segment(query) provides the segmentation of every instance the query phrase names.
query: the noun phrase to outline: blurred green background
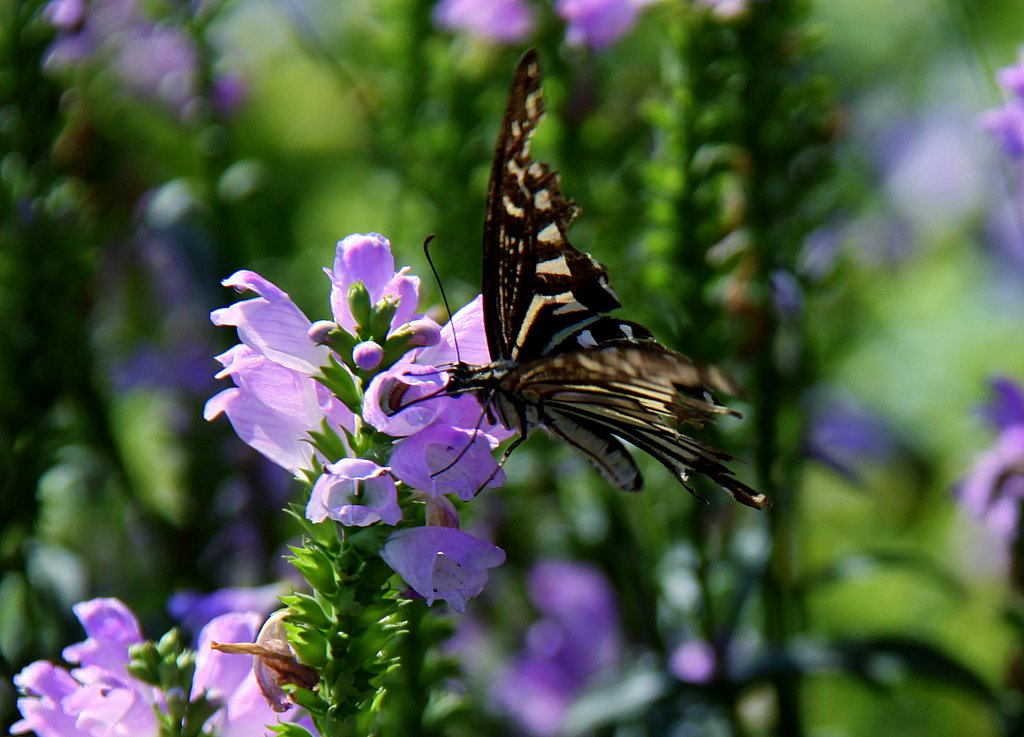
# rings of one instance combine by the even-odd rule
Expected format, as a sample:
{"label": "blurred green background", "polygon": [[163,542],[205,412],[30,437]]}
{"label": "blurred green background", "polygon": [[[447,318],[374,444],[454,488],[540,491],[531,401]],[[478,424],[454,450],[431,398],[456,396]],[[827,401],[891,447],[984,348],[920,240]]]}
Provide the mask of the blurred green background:
{"label": "blurred green background", "polygon": [[[600,53],[568,48],[551,8],[538,2],[539,28],[529,40],[505,47],[433,26],[430,3],[411,0],[297,0],[143,4],[160,28],[177,28],[195,43],[200,78],[193,101],[128,83],[107,50],[65,66],[44,61],[58,34],[40,1],[6,0],[0,8],[0,179],[4,196],[0,237],[0,713],[5,724],[14,714],[13,674],[34,658],[54,658],[80,635],[69,606],[91,596],[119,596],[134,608],[152,637],[170,625],[165,601],[172,591],[262,584],[286,576],[282,547],[295,533],[279,510],[298,487],[234,438],[227,424],[202,421],[202,405],[216,390],[212,357],[234,341],[207,321],[209,311],[234,299],[217,282],[239,268],[253,269],[287,290],[312,320],[329,317],[327,277],[335,242],[350,232],[380,231],[391,239],[397,261],[423,277],[421,306],[441,302],[419,247],[427,235],[453,307],[479,292],[480,236],[491,153],[511,70],[527,45],[543,49],[549,113],[536,139],[536,152],[562,173],[563,189],[583,207],[572,241],[607,265],[627,316],[649,324],[666,344],[730,370],[745,389],[738,404],[749,418],[726,427],[721,438],[753,484],[764,466],[752,448],[774,448],[777,509],[765,514],[691,500],[654,464],[644,465],[650,488],[637,498],[609,490],[570,452],[538,437],[511,459],[501,498],[466,509],[510,554],[478,606],[500,649],[513,650],[531,616],[522,596],[522,573],[545,556],[587,560],[603,568],[616,586],[633,656],[662,651],[680,632],[713,628],[756,560],[760,587],[778,586],[786,619],[779,641],[771,633],[772,597],[738,611],[753,643],[782,642],[797,663],[800,730],[815,735],[1011,735],[1019,703],[1020,600],[1006,544],[955,505],[953,489],[994,436],[977,411],[995,374],[1024,379],[1024,226],[1007,213],[1017,175],[979,125],[979,114],[1001,102],[994,69],[1013,63],[1024,40],[1024,4],[1014,0],[756,2],[752,18],[726,22],[699,16],[683,2],[654,2],[625,37]],[[828,135],[812,142],[789,128],[776,150],[817,151],[817,159],[751,160],[727,177],[701,179],[702,133],[772,119],[756,89],[733,93],[719,67],[742,62],[746,75],[794,92],[780,102],[828,120]],[[767,274],[745,281],[743,257],[704,258],[737,221],[756,222],[768,263],[795,276],[801,296],[795,319],[775,319],[771,345],[759,345],[733,290],[745,283],[756,309],[767,309]],[[740,716],[735,725],[680,718],[667,734],[783,734],[776,672],[728,696]],[[785,209],[729,208],[732,187],[801,165],[813,168],[813,186],[776,199]],[[828,649],[848,639],[911,638],[949,657],[940,662],[876,648],[854,669]],[[602,734],[659,734],[635,715],[595,729]],[[866,441],[814,434],[829,422],[853,422]],[[700,600],[673,607],[670,592],[699,578]],[[844,474],[815,458],[812,449],[843,457]],[[758,424],[769,395],[778,399],[774,425]],[[767,357],[778,386],[767,385],[754,353]],[[700,560],[699,573],[679,573],[669,563]]]}

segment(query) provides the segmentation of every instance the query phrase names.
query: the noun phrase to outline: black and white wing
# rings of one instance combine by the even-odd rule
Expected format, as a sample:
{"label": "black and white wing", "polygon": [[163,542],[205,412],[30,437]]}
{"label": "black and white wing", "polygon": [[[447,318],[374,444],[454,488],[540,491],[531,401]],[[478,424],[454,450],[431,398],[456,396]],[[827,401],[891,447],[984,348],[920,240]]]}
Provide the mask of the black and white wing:
{"label": "black and white wing", "polygon": [[769,505],[766,498],[738,480],[725,464],[733,458],[681,432],[681,426],[698,427],[724,414],[738,414],[714,402],[708,389],[723,382],[714,372],[697,366],[684,357],[650,341],[634,344],[623,343],[595,349],[570,351],[521,365],[506,377],[508,390],[536,409],[540,423],[556,436],[581,451],[609,482],[625,490],[640,490],[643,478],[622,440],[646,452],[668,468],[686,488],[696,495],[688,480],[694,472],[708,477],[742,503],[758,509]]}
{"label": "black and white wing", "polygon": [[[515,72],[496,148],[487,198],[483,250],[484,319],[492,360],[526,361],[548,354],[585,326],[605,320],[601,315],[621,305],[609,284],[605,266],[569,244],[567,232],[579,209],[561,193],[559,176],[544,163],[531,160],[530,139],[545,112],[537,50],[525,53]],[[614,325],[625,324],[633,335],[618,333],[613,326],[593,325],[590,336],[593,340],[606,334],[616,338],[647,338],[651,335],[641,326],[616,320]]]}

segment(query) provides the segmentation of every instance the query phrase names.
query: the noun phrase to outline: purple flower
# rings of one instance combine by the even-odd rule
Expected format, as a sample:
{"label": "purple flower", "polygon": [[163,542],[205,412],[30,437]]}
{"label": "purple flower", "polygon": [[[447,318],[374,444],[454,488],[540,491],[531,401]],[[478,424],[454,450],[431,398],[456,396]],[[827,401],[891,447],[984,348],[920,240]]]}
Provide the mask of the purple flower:
{"label": "purple flower", "polygon": [[993,400],[982,407],[982,414],[996,430],[1004,431],[1016,425],[1024,426],[1024,387],[1008,377],[996,377],[991,382],[991,388],[994,395]]}
{"label": "purple flower", "polygon": [[224,412],[241,439],[271,460],[297,475],[312,464],[313,449],[309,442],[311,432],[322,431],[325,420],[332,429],[353,429],[353,415],[313,377],[329,362],[329,348],[315,344],[308,334],[312,324],[284,292],[254,272],[239,271],[224,281],[224,285],[254,291],[258,296],[212,312],[211,319],[216,325],[236,326],[242,343],[217,357],[224,367],[216,378],[230,377],[237,386],[220,392],[208,401],[203,416],[210,421]]}
{"label": "purple flower", "polygon": [[379,466],[370,460],[347,458],[326,466],[326,472],[315,482],[306,511],[306,517],[315,523],[330,518],[349,526],[365,526],[378,522],[393,525],[401,520],[402,512],[398,504],[396,487],[393,480],[388,474],[389,469]]}
{"label": "purple flower", "polygon": [[445,527],[416,527],[397,531],[390,536],[381,553],[383,559],[418,594],[431,604],[436,600],[445,600],[455,612],[464,613],[468,599],[480,594],[486,582],[488,569],[500,565],[505,559],[504,551],[490,543],[484,542],[461,530]]}
{"label": "purple flower", "polygon": [[329,351],[326,347],[315,344],[308,334],[312,323],[292,301],[289,296],[275,285],[252,271],[242,270],[222,281],[223,286],[234,288],[239,292],[251,291],[259,296],[213,311],[209,317],[215,326],[235,326],[243,344],[277,364],[310,375],[316,374],[320,368],[328,363]]}
{"label": "purple flower", "polygon": [[653,0],[557,0],[555,7],[557,14],[568,23],[566,39],[569,44],[575,46],[587,45],[595,50],[602,50],[624,35],[632,28],[641,9]]}
{"label": "purple flower", "polygon": [[1013,159],[1024,159],[1024,49],[1022,49],[1017,64],[1000,70],[997,77],[1000,84],[1012,97],[1001,107],[985,112],[981,119],[982,126],[1000,142],[1005,152]]}
{"label": "purple flower", "polygon": [[1024,159],[1024,103],[1014,100],[1006,103],[1003,107],[987,111],[981,116],[981,123],[984,129],[998,141],[1007,155],[1014,159]]}
{"label": "purple flower", "polygon": [[852,397],[823,392],[815,392],[811,399],[810,419],[806,433],[805,448],[808,456],[828,466],[847,479],[855,481],[858,477],[858,467],[866,462],[884,461],[892,455],[898,444],[893,432],[881,417],[864,407]]}
{"label": "purple flower", "polygon": [[706,684],[713,678],[716,670],[716,655],[713,647],[704,640],[692,639],[686,641],[674,650],[669,659],[669,668],[674,675],[684,682],[696,684]]}
{"label": "purple flower", "polygon": [[410,486],[430,493],[435,496],[452,493],[464,501],[470,501],[483,486],[498,487],[504,483],[504,472],[499,469],[493,453],[499,441],[483,432],[455,427],[439,421],[398,443],[390,461],[392,471],[397,478]]}
{"label": "purple flower", "polygon": [[433,21],[438,27],[455,31],[461,31],[497,43],[512,44],[525,40],[534,32],[535,22],[532,6],[522,0],[441,0],[433,8]]}
{"label": "purple flower", "polygon": [[621,651],[621,635],[613,591],[604,575],[590,566],[558,561],[547,561],[536,565],[529,578],[530,599],[543,617],[527,632],[525,652],[517,658],[495,684],[492,698],[530,734],[542,736],[558,734],[570,704],[594,674],[615,664]]}
{"label": "purple flower", "polygon": [[225,366],[217,377],[231,376],[237,387],[224,390],[207,401],[203,418],[211,420],[225,413],[239,437],[270,460],[297,475],[312,465],[313,449],[309,442],[309,433],[322,430],[325,420],[330,427],[352,430],[353,415],[320,384],[304,373],[284,367],[243,345],[238,345],[216,358]]}
{"label": "purple flower", "polygon": [[408,274],[408,266],[396,272],[389,239],[377,233],[349,235],[337,244],[336,255],[333,270],[325,270],[332,282],[331,297],[331,306],[335,321],[343,328],[354,333],[358,326],[349,306],[349,288],[361,281],[369,294],[371,305],[375,305],[386,299],[397,303],[397,309],[391,321],[391,330],[395,329],[416,318],[416,311],[418,303],[419,278]]}
{"label": "purple flower", "polygon": [[[15,677],[15,684],[24,695],[17,702],[23,718],[11,727],[11,734],[33,732],[39,737],[107,737],[111,735],[130,735],[134,737],[156,737],[160,732],[157,713],[165,701],[157,689],[127,674],[128,647],[143,641],[137,620],[127,607],[117,599],[94,599],[73,607],[88,636],[84,642],[65,648],[64,659],[79,666],[70,670],[44,661],[33,662]],[[246,737],[269,734],[267,727],[280,721],[256,687],[250,658],[215,652],[208,647],[211,640],[252,640],[262,618],[254,613],[219,616],[202,630],[191,694],[192,701],[204,693],[221,706],[208,722],[223,737]],[[302,715],[296,710],[290,719]]]}
{"label": "purple flower", "polygon": [[962,507],[972,516],[984,522],[986,526],[1001,539],[1008,541],[1018,533],[1021,503],[1024,498],[1024,425],[1016,425],[1002,432],[992,447],[980,455],[966,477],[959,485],[958,500]]}
{"label": "purple flower", "polygon": [[984,522],[989,529],[1005,542],[1019,534],[1021,505],[1024,500],[1024,392],[1019,384],[1008,378],[1001,377],[992,380],[993,400],[982,408],[983,414],[1000,433],[993,446],[980,455],[967,475],[960,483],[957,494],[959,503],[970,515]]}
{"label": "purple flower", "polygon": [[275,583],[259,587],[235,587],[223,588],[208,594],[202,594],[192,591],[182,591],[171,596],[168,602],[168,610],[171,615],[194,633],[198,633],[208,622],[224,614],[244,611],[266,615],[280,607],[279,596],[285,592],[280,584]]}
{"label": "purple flower", "polygon": [[52,0],[43,12],[58,30],[58,35],[48,51],[44,63],[45,68],[55,70],[73,67],[90,57],[103,62],[116,79],[133,93],[162,102],[186,118],[194,113],[198,102],[198,54],[192,38],[181,28],[149,18],[137,0],[95,0],[87,5],[75,0]]}

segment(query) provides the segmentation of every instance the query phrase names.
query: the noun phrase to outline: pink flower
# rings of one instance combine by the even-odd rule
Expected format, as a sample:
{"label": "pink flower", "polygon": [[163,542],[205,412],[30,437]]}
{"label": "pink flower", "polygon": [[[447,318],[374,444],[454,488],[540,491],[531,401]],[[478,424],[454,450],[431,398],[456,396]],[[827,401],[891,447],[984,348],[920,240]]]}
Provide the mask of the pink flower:
{"label": "pink flower", "polygon": [[533,33],[535,25],[534,13],[530,5],[522,0],[440,0],[433,9],[433,19],[436,26],[446,29],[460,31],[497,43],[512,44],[525,40]]}
{"label": "pink flower", "polygon": [[653,0],[557,0],[555,7],[557,14],[568,23],[566,39],[569,44],[575,46],[587,45],[595,50],[600,50],[608,46],[626,34],[633,26],[641,9]]}
{"label": "pink flower", "polygon": [[[85,641],[64,649],[65,660],[79,666],[70,670],[44,661],[33,662],[15,677],[15,684],[24,695],[17,702],[23,718],[12,726],[11,734],[35,733],[39,737],[156,737],[161,733],[157,714],[165,701],[159,690],[129,675],[126,666],[129,661],[128,647],[144,641],[136,618],[122,602],[107,598],[83,602],[73,608],[88,635]],[[220,653],[209,649],[209,641],[251,641],[263,618],[255,613],[232,613],[216,618],[202,630],[191,694],[191,701],[203,694],[222,705],[206,724],[213,726],[221,737],[250,737],[270,734],[268,727],[280,721],[256,686],[250,657]],[[302,716],[297,709],[288,718]]]}

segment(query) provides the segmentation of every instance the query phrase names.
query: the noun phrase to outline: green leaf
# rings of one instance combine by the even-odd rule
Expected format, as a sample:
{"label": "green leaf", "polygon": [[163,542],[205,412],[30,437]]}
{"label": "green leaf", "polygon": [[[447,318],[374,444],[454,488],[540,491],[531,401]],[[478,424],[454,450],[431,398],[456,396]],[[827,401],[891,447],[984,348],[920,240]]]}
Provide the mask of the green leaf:
{"label": "green leaf", "polygon": [[289,559],[291,563],[310,584],[313,589],[327,595],[334,593],[339,588],[333,560],[320,550],[297,547],[289,547],[294,555]]}

